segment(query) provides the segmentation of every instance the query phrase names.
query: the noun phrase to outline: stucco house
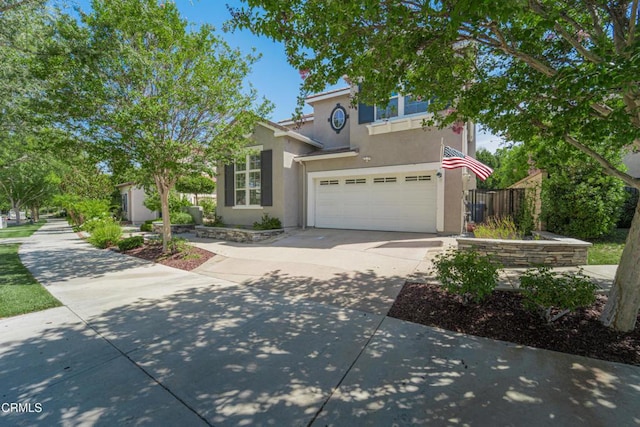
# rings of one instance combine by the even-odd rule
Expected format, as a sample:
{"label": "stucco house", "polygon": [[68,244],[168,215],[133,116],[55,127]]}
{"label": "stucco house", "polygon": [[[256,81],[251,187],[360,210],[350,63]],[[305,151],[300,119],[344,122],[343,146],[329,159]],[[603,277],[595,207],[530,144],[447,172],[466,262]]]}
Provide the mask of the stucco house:
{"label": "stucco house", "polygon": [[121,204],[123,220],[128,221],[136,225],[142,224],[145,220],[153,220],[159,218],[159,213],[155,211],[152,211],[145,207],[143,203],[146,197],[144,189],[131,182],[127,182],[115,186],[120,191],[121,197]]}
{"label": "stucco house", "polygon": [[447,145],[471,156],[475,156],[475,127],[473,123],[442,129],[423,127],[428,101],[396,94],[386,109],[362,104],[355,108],[350,106],[352,88],[347,87],[307,97],[307,101],[313,108],[313,113],[298,121],[262,122],[256,126],[248,145],[253,149],[244,160],[219,168],[217,192],[218,205],[217,212],[228,225],[251,225],[265,214],[279,218],[285,227],[305,227],[443,233],[459,233],[464,225],[463,191],[475,187],[475,178],[463,169],[445,170],[441,168],[441,146]]}

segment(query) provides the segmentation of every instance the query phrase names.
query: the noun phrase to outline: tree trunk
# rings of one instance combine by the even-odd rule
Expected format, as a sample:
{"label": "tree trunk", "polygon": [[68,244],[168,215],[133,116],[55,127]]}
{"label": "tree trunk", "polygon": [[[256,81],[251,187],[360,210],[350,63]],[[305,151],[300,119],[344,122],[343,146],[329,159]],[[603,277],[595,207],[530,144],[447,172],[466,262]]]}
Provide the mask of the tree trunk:
{"label": "tree trunk", "polygon": [[11,202],[12,208],[15,214],[16,225],[19,225],[20,223],[20,202],[16,202],[12,200]]}
{"label": "tree trunk", "polygon": [[157,179],[156,181],[157,187],[159,192],[161,203],[161,208],[163,224],[163,253],[168,253],[168,244],[172,237],[170,220],[169,203],[169,186],[165,185]]}
{"label": "tree trunk", "polygon": [[640,309],[640,201],[639,199],[626,242],[611,290],[608,296],[608,300],[600,319],[604,325],[623,332],[631,331],[635,328],[637,316]]}

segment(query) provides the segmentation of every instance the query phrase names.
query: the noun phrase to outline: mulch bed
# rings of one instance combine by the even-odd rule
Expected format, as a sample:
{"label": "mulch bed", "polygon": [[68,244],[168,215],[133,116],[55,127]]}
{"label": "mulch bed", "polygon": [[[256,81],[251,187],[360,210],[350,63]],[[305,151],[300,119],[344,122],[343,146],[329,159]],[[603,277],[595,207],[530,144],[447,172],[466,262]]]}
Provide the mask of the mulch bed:
{"label": "mulch bed", "polygon": [[145,244],[144,246],[123,252],[126,254],[172,267],[188,271],[195,269],[214,256],[215,254],[200,248],[192,246],[189,247],[188,251],[167,255],[162,254],[162,245],[156,244]]}
{"label": "mulch bed", "polygon": [[628,333],[618,333],[602,325],[598,320],[606,301],[606,296],[599,295],[593,306],[572,312],[549,325],[536,314],[523,309],[521,295],[515,292],[496,291],[480,304],[471,303],[465,306],[459,296],[447,293],[437,284],[407,282],[390,310],[389,316],[425,325],[483,337],[512,342],[518,344],[633,365],[640,365],[640,316],[635,331]]}

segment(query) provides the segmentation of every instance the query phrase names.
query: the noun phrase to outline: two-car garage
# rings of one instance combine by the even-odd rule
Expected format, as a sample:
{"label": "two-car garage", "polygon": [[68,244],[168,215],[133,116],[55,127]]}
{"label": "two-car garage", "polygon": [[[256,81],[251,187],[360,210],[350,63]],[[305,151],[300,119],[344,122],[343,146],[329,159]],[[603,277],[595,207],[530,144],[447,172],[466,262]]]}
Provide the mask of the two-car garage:
{"label": "two-car garage", "polygon": [[320,228],[328,228],[395,231],[426,232],[437,232],[437,181],[436,170],[422,170],[398,172],[393,171],[371,174],[353,173],[363,171],[340,171],[334,175],[323,173],[319,176],[313,173],[309,175],[308,224]]}

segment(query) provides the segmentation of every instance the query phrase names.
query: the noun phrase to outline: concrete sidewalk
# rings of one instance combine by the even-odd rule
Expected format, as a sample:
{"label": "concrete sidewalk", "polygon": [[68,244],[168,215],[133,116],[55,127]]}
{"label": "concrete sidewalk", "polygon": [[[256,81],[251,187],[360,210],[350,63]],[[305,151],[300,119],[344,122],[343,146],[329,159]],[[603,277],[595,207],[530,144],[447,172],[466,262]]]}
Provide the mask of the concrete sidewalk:
{"label": "concrete sidewalk", "polygon": [[249,287],[140,261],[112,252],[95,249],[82,242],[61,222],[52,220],[22,246],[20,253],[24,263],[66,306],[0,321],[0,403],[22,403],[22,411],[0,411],[0,425],[209,425],[234,426],[257,425],[376,426],[399,425],[640,425],[640,368],[535,349],[434,329],[366,312],[332,306],[309,300],[296,300],[256,287]]}

